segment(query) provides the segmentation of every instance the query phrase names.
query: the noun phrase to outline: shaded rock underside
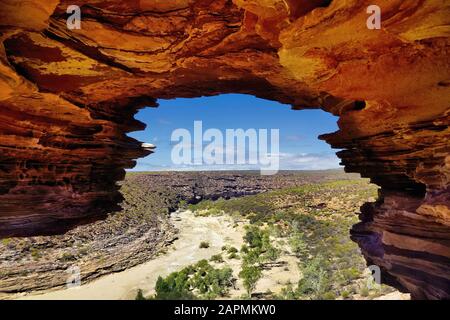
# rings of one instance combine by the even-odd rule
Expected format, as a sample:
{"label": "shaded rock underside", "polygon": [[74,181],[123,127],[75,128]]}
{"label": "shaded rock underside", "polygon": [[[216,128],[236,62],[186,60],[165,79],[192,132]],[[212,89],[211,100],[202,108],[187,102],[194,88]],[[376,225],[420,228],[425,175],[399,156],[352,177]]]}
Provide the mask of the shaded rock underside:
{"label": "shaded rock underside", "polygon": [[[143,0],[39,1],[0,0],[0,175],[0,237],[61,233],[75,225],[101,219],[121,198],[116,182],[124,177],[124,169],[135,166],[135,159],[151,153],[125,134],[145,127],[133,117],[139,108],[156,105],[157,98],[193,97],[226,93],[244,93],[293,105],[292,109],[321,108],[338,116],[340,131],[320,137],[335,147],[343,150],[338,153],[347,171],[359,173],[381,186],[379,201],[362,207],[361,222],[350,231],[370,264],[377,264],[383,269],[383,281],[412,293],[413,298],[450,298],[450,128],[450,46],[450,4],[444,0],[337,1],[267,0],[193,0],[159,1]],[[377,3],[382,9],[382,30],[368,30],[366,7]],[[74,3],[82,8],[82,30],[68,30],[66,8]]]}

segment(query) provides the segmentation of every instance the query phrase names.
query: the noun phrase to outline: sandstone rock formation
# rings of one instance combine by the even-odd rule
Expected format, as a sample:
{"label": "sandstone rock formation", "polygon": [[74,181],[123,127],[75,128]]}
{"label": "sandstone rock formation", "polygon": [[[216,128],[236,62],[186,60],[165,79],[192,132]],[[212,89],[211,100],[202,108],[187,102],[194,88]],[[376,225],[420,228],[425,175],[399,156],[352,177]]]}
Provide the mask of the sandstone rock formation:
{"label": "sandstone rock formation", "polygon": [[[450,3],[444,0],[313,0],[176,0],[172,1],[142,0],[41,1],[0,0],[0,175],[0,233],[1,237],[64,232],[72,226],[101,218],[121,197],[115,182],[124,177],[124,168],[133,167],[136,159],[152,152],[125,134],[144,127],[132,117],[143,106],[155,106],[158,98],[192,97],[225,93],[243,93],[291,104],[293,109],[320,108],[339,116],[339,131],[322,137],[334,147],[343,149],[339,154],[347,171],[360,173],[382,187],[378,203],[363,206],[360,224],[352,229],[352,238],[359,243],[369,263],[379,265],[383,271],[383,280],[412,293],[413,298],[450,298],[450,106]],[[367,6],[378,4],[382,11],[382,30],[369,30],[366,25]],[[82,29],[70,30],[66,27],[67,7],[74,4],[82,8]]]}

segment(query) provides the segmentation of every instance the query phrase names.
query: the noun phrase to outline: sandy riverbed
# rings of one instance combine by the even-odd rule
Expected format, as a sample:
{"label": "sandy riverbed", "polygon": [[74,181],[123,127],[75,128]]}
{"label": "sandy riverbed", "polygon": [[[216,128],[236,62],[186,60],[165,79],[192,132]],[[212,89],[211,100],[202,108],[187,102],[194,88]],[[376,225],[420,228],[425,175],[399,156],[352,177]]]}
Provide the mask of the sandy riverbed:
{"label": "sandy riverbed", "polygon": [[[172,214],[171,220],[179,232],[179,238],[168,248],[168,252],[140,265],[118,273],[108,275],[92,282],[80,285],[82,287],[47,292],[40,294],[31,294],[19,297],[19,299],[84,299],[88,300],[105,299],[115,300],[120,299],[134,299],[138,289],[142,289],[145,295],[152,294],[158,276],[165,276],[186,266],[194,263],[202,259],[209,259],[212,255],[220,253],[223,245],[229,245],[239,248],[242,244],[242,228],[233,228],[233,220],[227,216],[197,217],[190,211],[183,211]],[[203,241],[210,242],[210,247],[206,249],[199,249],[199,244]]]}
{"label": "sandy riverbed", "polygon": [[[134,299],[138,289],[142,289],[145,296],[154,294],[154,286],[159,276],[166,276],[172,272],[180,270],[186,266],[193,264],[203,259],[209,259],[212,255],[223,253],[222,246],[232,246],[238,248],[242,247],[245,230],[243,222],[236,224],[230,216],[195,216],[191,211],[182,211],[171,214],[171,221],[179,231],[178,238],[168,248],[167,252],[161,253],[158,257],[140,265],[121,272],[110,274],[76,288],[43,292],[37,292],[18,296],[17,299],[68,300],[113,300]],[[282,254],[278,260],[280,264],[263,271],[263,277],[258,282],[255,292],[263,293],[269,290],[278,293],[289,283],[296,284],[301,276],[297,265],[299,259],[289,254]],[[225,263],[220,264],[212,263],[218,267],[228,266],[233,269],[233,273],[237,280],[237,286],[230,290],[228,298],[240,298],[245,292],[238,276],[241,266],[241,260],[225,258]],[[409,295],[394,292],[387,295],[375,298],[379,300],[399,300],[409,299]],[[209,242],[209,248],[200,249],[199,244],[203,241]],[[355,299],[366,299],[356,294]]]}

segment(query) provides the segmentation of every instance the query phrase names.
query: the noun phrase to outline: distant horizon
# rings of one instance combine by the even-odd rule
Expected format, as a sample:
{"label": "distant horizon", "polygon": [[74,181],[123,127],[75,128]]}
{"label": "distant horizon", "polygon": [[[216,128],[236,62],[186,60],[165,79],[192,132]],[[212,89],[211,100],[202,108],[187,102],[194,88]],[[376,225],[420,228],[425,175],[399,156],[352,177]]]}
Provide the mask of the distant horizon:
{"label": "distant horizon", "polygon": [[[180,128],[193,132],[194,121],[202,121],[204,131],[213,127],[222,133],[229,129],[256,129],[279,130],[279,170],[321,170],[342,168],[340,161],[336,155],[337,150],[333,150],[327,143],[318,139],[318,135],[334,132],[338,130],[337,122],[338,118],[333,115],[322,110],[305,110],[293,111],[289,105],[258,98],[251,95],[237,94],[224,94],[215,96],[195,98],[182,98],[167,100],[158,100],[159,108],[144,108],[137,114],[136,118],[147,125],[146,130],[130,133],[129,136],[145,143],[156,144],[155,153],[144,158],[138,159],[136,167],[127,171],[237,171],[260,170],[259,165],[239,164],[175,164],[170,156],[175,143],[171,141],[171,136],[174,131]],[[225,148],[221,151],[224,155],[235,150]]]}
{"label": "distant horizon", "polygon": [[[139,171],[135,170],[127,169],[127,173],[143,173],[152,172],[150,173],[157,172],[233,172],[237,171],[242,172],[258,172],[259,174],[259,170],[255,169],[227,169],[205,170],[179,170],[175,169],[159,170],[147,170]],[[278,171],[278,173],[283,172],[311,172],[334,171],[345,171],[344,167],[337,167],[339,168],[319,169],[283,169]]]}

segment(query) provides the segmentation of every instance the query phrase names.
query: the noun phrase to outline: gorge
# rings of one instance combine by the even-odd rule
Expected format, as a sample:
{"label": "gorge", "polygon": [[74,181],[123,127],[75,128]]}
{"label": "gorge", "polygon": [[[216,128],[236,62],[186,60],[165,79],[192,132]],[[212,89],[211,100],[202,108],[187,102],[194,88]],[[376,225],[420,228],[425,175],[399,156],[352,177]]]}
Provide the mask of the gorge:
{"label": "gorge", "polygon": [[[204,96],[225,93],[243,93],[292,105],[292,109],[320,108],[339,117],[339,131],[319,137],[337,149],[346,171],[359,173],[381,187],[378,201],[362,206],[359,223],[352,228],[351,236],[359,245],[368,263],[381,266],[384,282],[411,293],[414,299],[450,299],[450,45],[450,4],[444,0],[380,0],[374,1],[330,0],[186,0],[164,1],[139,0],[125,1],[112,0],[76,1],[58,0],[40,1],[0,0],[0,237],[58,234],[78,225],[105,218],[107,212],[115,208],[122,197],[116,182],[124,178],[126,168],[133,167],[137,158],[150,154],[150,150],[125,134],[145,127],[133,117],[139,108],[157,106],[157,99]],[[382,9],[382,29],[367,29],[367,7],[374,4]],[[67,6],[79,5],[82,13],[81,29],[67,30]]]}

